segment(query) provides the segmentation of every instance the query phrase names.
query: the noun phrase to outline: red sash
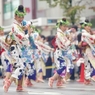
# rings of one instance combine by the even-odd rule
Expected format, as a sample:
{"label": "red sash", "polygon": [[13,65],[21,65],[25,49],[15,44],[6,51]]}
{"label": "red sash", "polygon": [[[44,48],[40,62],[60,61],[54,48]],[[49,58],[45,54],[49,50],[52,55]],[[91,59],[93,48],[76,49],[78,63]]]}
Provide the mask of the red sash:
{"label": "red sash", "polygon": [[5,50],[1,48],[0,48],[0,56]]}

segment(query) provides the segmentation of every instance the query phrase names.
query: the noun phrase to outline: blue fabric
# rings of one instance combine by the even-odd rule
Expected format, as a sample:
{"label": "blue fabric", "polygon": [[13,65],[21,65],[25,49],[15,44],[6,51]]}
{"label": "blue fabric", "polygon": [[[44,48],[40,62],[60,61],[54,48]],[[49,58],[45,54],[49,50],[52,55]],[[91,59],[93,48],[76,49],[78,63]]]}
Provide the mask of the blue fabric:
{"label": "blue fabric", "polygon": [[8,65],[7,66],[6,72],[12,72],[12,64],[10,64]]}
{"label": "blue fabric", "polygon": [[42,68],[41,70],[40,68],[39,73],[42,72]]}
{"label": "blue fabric", "polygon": [[28,50],[31,48],[26,48],[24,47],[20,50],[22,50],[22,55],[21,56],[22,58],[26,58],[26,62],[25,60],[26,63],[31,63],[32,61],[32,53],[30,54],[28,54]]}
{"label": "blue fabric", "polygon": [[31,79],[36,80],[36,70],[34,70],[34,74],[30,75],[28,75],[28,78]]}
{"label": "blue fabric", "polygon": [[90,76],[92,76],[90,77],[95,76],[95,70],[90,62],[91,61],[88,61],[92,70],[92,71]]}
{"label": "blue fabric", "polygon": [[9,60],[5,59],[4,60],[6,63],[7,66],[9,64]]}
{"label": "blue fabric", "polygon": [[61,67],[59,70],[58,68],[57,72],[60,76],[62,73],[66,68],[66,66]]}
{"label": "blue fabric", "polygon": [[93,76],[95,76],[95,70],[94,68],[91,74],[91,78]]}
{"label": "blue fabric", "polygon": [[[26,26],[27,25],[27,21],[23,20],[22,22],[22,26]],[[23,31],[25,32],[26,35],[28,32],[28,30]]]}
{"label": "blue fabric", "polygon": [[47,54],[43,53],[42,54],[42,58],[45,63],[47,62],[47,60],[45,56],[47,56]]}
{"label": "blue fabric", "polygon": [[18,76],[18,80],[21,80],[23,76],[23,74],[22,74]]}
{"label": "blue fabric", "polygon": [[27,23],[24,19],[22,22],[22,26],[26,26],[27,24]]}
{"label": "blue fabric", "polygon": [[18,79],[21,80],[25,72],[24,69],[20,68],[22,69],[18,69],[20,73],[18,76]]}
{"label": "blue fabric", "polygon": [[62,73],[66,68],[65,60],[61,57],[57,58],[58,62],[59,60],[60,66],[60,67],[57,71],[57,72],[60,76]]}
{"label": "blue fabric", "polygon": [[72,62],[72,56],[69,52],[68,54],[68,51],[62,51],[62,55],[66,57]]}
{"label": "blue fabric", "polygon": [[36,70],[34,66],[34,63],[29,63],[29,67],[30,66],[28,73],[30,74],[25,75],[30,79],[36,80]]}
{"label": "blue fabric", "polygon": [[34,42],[33,38],[29,36],[29,40],[30,42],[31,48],[36,49],[37,49],[37,47]]}
{"label": "blue fabric", "polygon": [[68,72],[72,75],[74,71],[74,69],[70,68],[69,71],[71,72]]}
{"label": "blue fabric", "polygon": [[71,67],[69,69],[70,74],[72,74],[74,69],[72,66],[73,65],[72,62],[72,55],[67,51],[62,51],[62,56],[58,56],[60,57],[56,59],[59,61],[60,65],[60,67],[57,71],[58,74],[60,75],[66,68],[66,64],[64,58],[64,56],[68,58],[69,61],[70,59]]}
{"label": "blue fabric", "polygon": [[35,59],[39,59],[40,58],[39,51],[36,49],[33,50],[33,54],[35,58]]}

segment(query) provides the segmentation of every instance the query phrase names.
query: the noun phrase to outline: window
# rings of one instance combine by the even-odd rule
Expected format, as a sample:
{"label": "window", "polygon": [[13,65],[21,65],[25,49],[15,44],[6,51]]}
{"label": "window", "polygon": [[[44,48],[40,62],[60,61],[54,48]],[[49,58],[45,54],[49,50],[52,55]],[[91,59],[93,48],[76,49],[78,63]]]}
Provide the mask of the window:
{"label": "window", "polygon": [[10,19],[11,17],[11,13],[12,7],[11,6],[11,2],[7,2],[9,3],[5,3],[4,6],[3,10],[4,14],[4,20]]}

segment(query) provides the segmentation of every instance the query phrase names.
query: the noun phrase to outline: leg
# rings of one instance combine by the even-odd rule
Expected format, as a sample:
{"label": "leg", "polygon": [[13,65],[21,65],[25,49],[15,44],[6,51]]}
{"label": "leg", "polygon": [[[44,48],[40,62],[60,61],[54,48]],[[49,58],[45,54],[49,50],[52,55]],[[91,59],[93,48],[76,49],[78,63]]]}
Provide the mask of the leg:
{"label": "leg", "polygon": [[18,83],[16,91],[19,91],[17,92],[23,91],[23,86],[22,88],[23,84],[23,77],[20,79],[18,79]]}
{"label": "leg", "polygon": [[57,72],[50,78],[49,79],[48,85],[52,88],[53,86],[53,82],[58,79],[59,75]]}
{"label": "leg", "polygon": [[57,80],[58,80],[56,86],[58,87],[62,87],[63,85],[63,80],[61,76],[59,76]]}
{"label": "leg", "polygon": [[38,73],[37,80],[37,82],[41,82],[44,83],[43,77],[43,73],[41,69]]}
{"label": "leg", "polygon": [[4,91],[7,92],[11,84],[11,83],[16,79],[12,77],[6,81],[3,87]]}

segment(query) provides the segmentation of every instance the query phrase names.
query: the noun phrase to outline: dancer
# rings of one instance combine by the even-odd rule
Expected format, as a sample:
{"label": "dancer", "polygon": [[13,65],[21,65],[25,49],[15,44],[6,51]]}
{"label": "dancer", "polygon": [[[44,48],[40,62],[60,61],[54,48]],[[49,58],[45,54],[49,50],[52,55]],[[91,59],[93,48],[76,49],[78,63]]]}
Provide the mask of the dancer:
{"label": "dancer", "polygon": [[[21,58],[21,52],[20,48],[24,45],[27,45],[28,43],[28,37],[27,39],[28,35],[26,36],[25,36],[22,28],[21,23],[24,18],[25,14],[25,10],[23,6],[22,5],[18,6],[18,7],[15,12],[15,18],[13,23],[12,32],[11,31],[10,35],[12,34],[12,37],[13,39],[11,39],[12,43],[13,43],[11,47],[11,41],[10,44],[10,48],[11,56],[12,54],[16,62],[16,66],[17,65],[19,64],[19,68],[18,66],[14,71],[14,73],[12,73],[11,77],[4,85],[4,89],[7,93],[9,87],[10,87],[11,84],[13,80],[18,79],[17,91],[23,91],[22,84],[23,74],[24,76],[25,64],[24,62]],[[9,36],[6,38],[6,40],[8,43],[8,39],[7,38],[12,38],[11,37]],[[15,53],[16,51],[16,55]]]}
{"label": "dancer", "polygon": [[[73,66],[74,68],[73,64],[71,64],[72,59],[71,56],[68,51],[69,51],[70,46],[71,42],[70,43],[71,38],[69,37],[68,39],[65,34],[65,33],[67,29],[68,24],[69,24],[67,20],[65,18],[61,19],[57,24],[57,28],[58,26],[57,30],[56,43],[57,47],[55,53],[54,52],[55,58],[54,57],[56,65],[57,66],[57,70],[55,74],[50,78],[49,77],[49,82],[48,83],[50,87],[53,87],[53,83],[56,79],[57,80],[57,84],[55,85],[60,86],[64,85],[63,84],[63,80],[64,80],[64,83],[68,78],[68,76],[69,78],[72,72]],[[66,74],[65,79],[62,79],[62,77],[60,76],[64,70],[66,70]]]}

